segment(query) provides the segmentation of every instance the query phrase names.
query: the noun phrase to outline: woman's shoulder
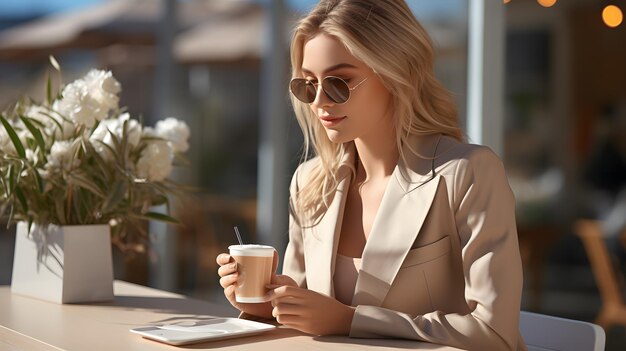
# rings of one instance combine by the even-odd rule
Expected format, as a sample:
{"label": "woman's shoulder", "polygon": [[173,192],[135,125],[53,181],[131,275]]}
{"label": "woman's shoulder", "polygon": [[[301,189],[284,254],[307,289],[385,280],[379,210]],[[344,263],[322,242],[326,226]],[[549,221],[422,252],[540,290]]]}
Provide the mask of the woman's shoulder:
{"label": "woman's shoulder", "polygon": [[309,175],[314,169],[318,167],[321,161],[319,156],[315,156],[313,157],[300,163],[296,169],[295,173],[294,171],[294,176],[305,177]]}
{"label": "woman's shoulder", "polygon": [[306,183],[306,179],[310,177],[314,170],[318,168],[321,161],[319,156],[316,156],[300,163],[293,174],[291,182],[291,187],[299,188],[299,184],[303,184]]}
{"label": "woman's shoulder", "polygon": [[489,147],[484,145],[480,145],[463,142],[447,136],[443,136],[439,142],[436,154],[436,163],[440,166],[453,166],[456,168],[467,168],[482,169],[496,167],[502,167],[502,162],[499,156]]}

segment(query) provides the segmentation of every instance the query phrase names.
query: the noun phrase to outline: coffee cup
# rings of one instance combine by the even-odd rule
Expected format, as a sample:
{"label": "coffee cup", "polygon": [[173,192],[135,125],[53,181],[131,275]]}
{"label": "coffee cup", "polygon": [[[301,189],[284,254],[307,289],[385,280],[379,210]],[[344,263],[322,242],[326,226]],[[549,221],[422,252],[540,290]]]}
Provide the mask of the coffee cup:
{"label": "coffee cup", "polygon": [[250,244],[244,245],[233,245],[229,246],[230,254],[237,263],[237,269],[239,274],[235,288],[235,296],[237,302],[246,303],[260,303],[266,301],[264,297],[268,290],[266,287],[271,281],[273,258],[275,249],[271,246]]}

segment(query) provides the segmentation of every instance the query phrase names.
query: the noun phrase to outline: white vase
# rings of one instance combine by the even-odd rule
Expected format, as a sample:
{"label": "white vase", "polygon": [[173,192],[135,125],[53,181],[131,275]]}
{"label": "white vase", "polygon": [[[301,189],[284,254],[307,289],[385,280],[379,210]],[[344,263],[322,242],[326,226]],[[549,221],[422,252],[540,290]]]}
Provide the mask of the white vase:
{"label": "white vase", "polygon": [[41,227],[34,224],[29,234],[27,222],[20,222],[17,226],[13,269],[11,287],[11,292],[58,303],[73,303],[103,301],[113,300],[113,273],[111,249],[110,230],[108,225],[51,226]]}

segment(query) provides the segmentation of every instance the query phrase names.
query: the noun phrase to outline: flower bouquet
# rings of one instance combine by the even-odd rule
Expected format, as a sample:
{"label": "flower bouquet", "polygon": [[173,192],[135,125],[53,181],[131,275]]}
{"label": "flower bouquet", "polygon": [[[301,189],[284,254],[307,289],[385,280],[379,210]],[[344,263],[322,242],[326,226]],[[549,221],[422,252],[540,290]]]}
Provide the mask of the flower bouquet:
{"label": "flower bouquet", "polygon": [[[0,115],[0,216],[8,216],[9,224],[20,223],[29,237],[37,239],[38,261],[55,250],[44,249],[50,247],[54,232],[67,226],[104,225],[108,234],[110,227],[109,251],[111,241],[123,250],[144,250],[148,237],[145,231],[145,220],[177,221],[167,214],[152,212],[151,207],[166,204],[169,212],[168,196],[177,194],[181,187],[169,179],[175,158],[188,149],[189,127],[174,117],[159,121],[154,128],[144,126],[119,107],[120,84],[109,71],[92,70],[84,76],[66,85],[54,95],[48,78],[46,102],[38,103],[27,98],[21,100],[9,111]],[[59,64],[51,57],[52,65],[60,72]]]}

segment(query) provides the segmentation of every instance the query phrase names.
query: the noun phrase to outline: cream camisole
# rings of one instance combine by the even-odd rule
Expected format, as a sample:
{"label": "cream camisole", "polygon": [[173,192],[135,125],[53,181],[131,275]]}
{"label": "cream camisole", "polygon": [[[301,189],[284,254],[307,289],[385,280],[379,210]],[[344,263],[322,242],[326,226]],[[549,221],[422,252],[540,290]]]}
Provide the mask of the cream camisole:
{"label": "cream camisole", "polygon": [[354,258],[338,254],[337,254],[333,279],[335,298],[340,302],[346,305],[352,305],[352,301],[359,271],[361,266],[361,258]]}

